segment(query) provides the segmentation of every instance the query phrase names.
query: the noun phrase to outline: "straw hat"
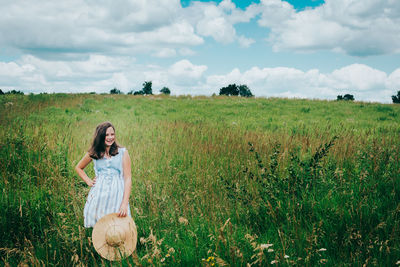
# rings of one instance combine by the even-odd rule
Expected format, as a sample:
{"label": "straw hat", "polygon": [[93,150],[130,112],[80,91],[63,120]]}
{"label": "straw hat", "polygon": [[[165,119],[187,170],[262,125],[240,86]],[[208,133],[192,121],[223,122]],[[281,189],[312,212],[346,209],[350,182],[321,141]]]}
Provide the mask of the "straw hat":
{"label": "straw hat", "polygon": [[137,240],[137,231],[136,226],[132,218],[128,216],[124,217],[118,217],[118,213],[111,213],[101,218],[95,225],[92,234],[92,238],[93,244],[96,250],[102,257],[112,261],[119,260],[132,254],[136,248]]}

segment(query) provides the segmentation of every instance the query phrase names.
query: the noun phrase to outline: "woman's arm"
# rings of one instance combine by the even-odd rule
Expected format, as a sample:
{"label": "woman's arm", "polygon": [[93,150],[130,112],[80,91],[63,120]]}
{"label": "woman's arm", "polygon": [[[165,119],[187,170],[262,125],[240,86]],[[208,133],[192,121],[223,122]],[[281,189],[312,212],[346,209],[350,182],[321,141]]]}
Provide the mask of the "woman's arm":
{"label": "woman's arm", "polygon": [[96,180],[96,176],[93,180],[88,177],[84,171],[84,169],[92,160],[92,159],[87,152],[85,155],[76,166],[75,169],[75,170],[78,174],[84,181],[87,185],[91,187],[95,185]]}
{"label": "woman's arm", "polygon": [[131,178],[131,162],[129,154],[127,150],[126,150],[123,156],[123,166],[124,184],[124,188],[123,199],[120,208],[119,212],[119,216],[124,217],[128,214],[128,209],[129,199],[131,191],[131,187],[132,183]]}

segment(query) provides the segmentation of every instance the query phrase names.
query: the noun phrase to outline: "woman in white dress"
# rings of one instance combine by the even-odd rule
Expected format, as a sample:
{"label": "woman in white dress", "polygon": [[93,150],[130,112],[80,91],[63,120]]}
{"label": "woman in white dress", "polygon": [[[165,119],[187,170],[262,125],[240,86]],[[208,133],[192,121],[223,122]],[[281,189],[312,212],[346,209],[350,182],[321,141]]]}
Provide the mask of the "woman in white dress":
{"label": "woman in white dress", "polygon": [[[76,172],[86,183],[91,188],[88,195],[84,210],[84,225],[86,228],[93,227],[98,220],[109,213],[118,213],[120,217],[131,216],[129,204],[129,200],[131,189],[131,161],[127,150],[116,143],[115,132],[114,126],[109,122],[104,122],[97,126],[91,147],[75,168]],[[92,179],[88,177],[84,170],[85,168],[93,159],[94,165],[95,177]]]}

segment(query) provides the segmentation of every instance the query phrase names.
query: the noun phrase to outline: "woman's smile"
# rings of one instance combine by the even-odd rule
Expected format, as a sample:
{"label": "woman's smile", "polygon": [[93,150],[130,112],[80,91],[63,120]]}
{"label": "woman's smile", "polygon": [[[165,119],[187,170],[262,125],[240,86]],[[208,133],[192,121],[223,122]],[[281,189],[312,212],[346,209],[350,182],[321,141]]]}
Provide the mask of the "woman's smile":
{"label": "woman's smile", "polygon": [[114,139],[109,139],[107,140],[106,141],[107,146],[108,145],[112,145],[114,141]]}
{"label": "woman's smile", "polygon": [[115,139],[115,133],[113,128],[111,127],[109,127],[106,131],[105,141],[105,145],[107,146],[111,146],[114,143]]}

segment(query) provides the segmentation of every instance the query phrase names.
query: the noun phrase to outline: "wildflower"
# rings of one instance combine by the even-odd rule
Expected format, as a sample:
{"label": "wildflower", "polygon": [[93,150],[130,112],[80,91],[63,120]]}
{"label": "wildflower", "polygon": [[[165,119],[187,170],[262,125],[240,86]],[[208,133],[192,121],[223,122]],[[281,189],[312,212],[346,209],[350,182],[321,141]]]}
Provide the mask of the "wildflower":
{"label": "wildflower", "polygon": [[208,262],[212,262],[210,263],[215,264],[213,263],[215,259],[213,256],[209,256],[211,257],[208,257],[206,261]]}
{"label": "wildflower", "polygon": [[275,264],[279,261],[274,260],[273,261],[272,259],[271,264]]}
{"label": "wildflower", "polygon": [[290,257],[288,255],[284,255],[285,260],[286,259]]}
{"label": "wildflower", "polygon": [[268,251],[266,252],[270,253],[274,251],[274,249],[268,249]]}
{"label": "wildflower", "polygon": [[396,265],[400,265],[400,260],[396,262]]}
{"label": "wildflower", "polygon": [[272,244],[261,244],[260,247],[262,250],[267,249],[272,246],[274,245]]}
{"label": "wildflower", "polygon": [[165,258],[163,258],[159,261],[164,262],[165,260]]}
{"label": "wildflower", "polygon": [[170,257],[170,254],[168,252],[165,257]]}
{"label": "wildflower", "polygon": [[79,257],[76,253],[73,257],[73,259],[75,263],[79,261]]}
{"label": "wildflower", "polygon": [[180,225],[181,224],[187,225],[188,224],[188,220],[187,219],[183,217],[179,217],[178,222],[179,220]]}
{"label": "wildflower", "polygon": [[317,251],[323,252],[321,251],[326,251],[328,249],[324,248],[322,248]]}

